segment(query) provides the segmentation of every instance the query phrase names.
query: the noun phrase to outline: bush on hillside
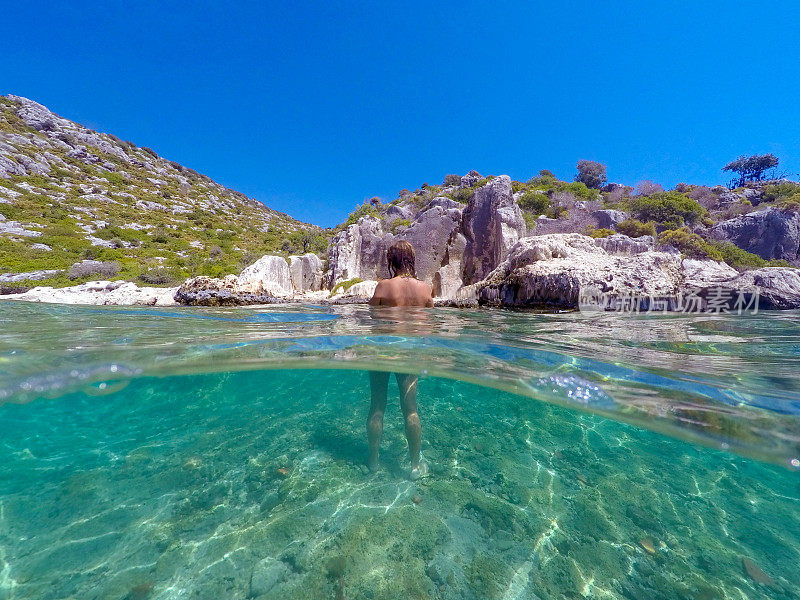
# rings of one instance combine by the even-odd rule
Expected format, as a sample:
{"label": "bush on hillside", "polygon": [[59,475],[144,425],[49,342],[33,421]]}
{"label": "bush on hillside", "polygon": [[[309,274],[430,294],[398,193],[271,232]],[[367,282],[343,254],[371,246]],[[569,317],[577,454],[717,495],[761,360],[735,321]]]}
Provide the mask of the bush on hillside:
{"label": "bush on hillside", "polygon": [[658,239],[659,243],[672,246],[676,248],[685,256],[691,258],[698,258],[702,259],[707,258],[718,261],[722,260],[722,255],[720,251],[705,240],[699,235],[691,232],[688,228],[684,227],[679,229],[667,230],[658,235]]}
{"label": "bush on hillside", "polygon": [[370,216],[379,217],[379,211],[371,203],[366,203],[359,206],[352,212],[350,214],[344,224],[344,228],[357,223],[359,219],[365,216]]}
{"label": "bush on hillside", "polygon": [[151,285],[167,285],[176,284],[182,281],[183,279],[179,270],[174,268],[165,268],[161,267],[148,270],[139,275],[139,279],[144,283]]}
{"label": "bush on hillside", "polygon": [[778,206],[783,209],[795,211],[800,211],[800,192],[778,202]]}
{"label": "bush on hillside", "polygon": [[639,196],[631,198],[628,202],[630,210],[639,221],[653,221],[669,229],[676,229],[681,227],[685,224],[694,224],[707,213],[698,202],[689,198],[685,195],[677,192],[659,192],[648,196]]}
{"label": "bush on hillside", "polygon": [[596,228],[590,224],[586,230],[586,235],[595,238],[605,238],[616,233],[616,232],[610,229],[604,228]]}
{"label": "bush on hillside", "polygon": [[474,190],[468,187],[464,187],[457,190],[451,195],[452,199],[460,203],[467,204],[474,192]]}
{"label": "bush on hillside", "polygon": [[736,268],[754,268],[766,266],[768,264],[766,260],[755,254],[748,252],[729,242],[714,241],[710,243],[720,254],[723,261]]}
{"label": "bush on hillside", "polygon": [[764,202],[772,202],[788,198],[800,193],[800,184],[785,181],[779,183],[767,186],[764,189]]}
{"label": "bush on hillside", "polygon": [[655,236],[656,234],[655,224],[651,221],[644,223],[636,219],[628,219],[617,224],[616,228],[619,233],[635,238],[645,236]]}
{"label": "bush on hillside", "polygon": [[523,209],[535,215],[544,214],[550,206],[550,200],[546,194],[534,191],[527,191],[522,194],[518,200],[518,205]]}
{"label": "bush on hillside", "polygon": [[529,212],[523,210],[522,216],[528,230],[533,230],[537,224],[537,220],[535,216]]}
{"label": "bush on hillside", "polygon": [[86,278],[94,276],[99,276],[103,278],[109,278],[115,276],[120,272],[121,268],[120,264],[115,261],[96,261],[86,260],[71,266],[67,274],[68,278],[71,280]]}

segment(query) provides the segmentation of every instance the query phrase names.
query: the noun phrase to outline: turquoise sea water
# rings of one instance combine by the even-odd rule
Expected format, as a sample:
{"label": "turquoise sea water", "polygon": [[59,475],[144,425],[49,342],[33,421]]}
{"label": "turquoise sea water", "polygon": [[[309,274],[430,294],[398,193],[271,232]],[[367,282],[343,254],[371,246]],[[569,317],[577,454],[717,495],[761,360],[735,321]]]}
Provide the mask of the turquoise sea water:
{"label": "turquoise sea water", "polygon": [[[352,307],[289,306],[245,309],[161,309],[0,304],[0,600],[30,598],[177,599],[602,598],[671,599],[798,598],[800,576],[800,448],[800,314],[638,316],[522,313],[441,309],[411,312]],[[393,378],[378,473],[365,469],[369,369],[418,374],[424,453],[432,476],[409,481],[407,451]]]}

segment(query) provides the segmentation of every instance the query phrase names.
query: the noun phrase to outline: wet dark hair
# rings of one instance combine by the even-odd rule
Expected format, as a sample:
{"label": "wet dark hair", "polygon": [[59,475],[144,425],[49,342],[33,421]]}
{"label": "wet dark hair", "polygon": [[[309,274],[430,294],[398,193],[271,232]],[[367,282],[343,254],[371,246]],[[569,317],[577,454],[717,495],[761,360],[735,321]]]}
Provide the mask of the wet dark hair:
{"label": "wet dark hair", "polygon": [[402,275],[409,275],[416,278],[415,267],[415,255],[414,250],[410,243],[406,241],[397,241],[387,251],[388,269],[390,277],[394,277]]}

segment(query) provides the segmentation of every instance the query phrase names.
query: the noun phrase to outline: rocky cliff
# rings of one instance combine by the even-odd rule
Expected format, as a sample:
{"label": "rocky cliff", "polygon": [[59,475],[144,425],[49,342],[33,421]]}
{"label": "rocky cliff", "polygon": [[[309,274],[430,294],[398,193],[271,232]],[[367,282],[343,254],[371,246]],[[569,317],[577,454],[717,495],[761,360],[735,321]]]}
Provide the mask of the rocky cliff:
{"label": "rocky cliff", "polygon": [[[152,150],[82,126],[57,115],[36,102],[16,96],[0,97],[0,285],[30,286],[32,279],[59,285],[95,278],[118,278],[158,284],[178,282],[191,275],[221,275],[237,271],[265,253],[291,249],[292,241],[300,235],[318,239],[323,230],[295,220],[177,163],[160,157]],[[70,269],[86,259],[104,265],[93,273],[90,264]]]}

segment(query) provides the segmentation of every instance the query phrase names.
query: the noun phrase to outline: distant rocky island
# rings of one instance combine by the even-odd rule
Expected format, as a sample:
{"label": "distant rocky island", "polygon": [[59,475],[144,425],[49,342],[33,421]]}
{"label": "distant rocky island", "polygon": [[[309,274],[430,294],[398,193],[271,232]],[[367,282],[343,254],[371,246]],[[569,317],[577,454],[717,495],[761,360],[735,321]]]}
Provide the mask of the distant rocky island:
{"label": "distant rocky island", "polygon": [[604,297],[604,309],[615,310],[628,299],[636,299],[638,309],[681,310],[687,297],[698,299],[700,307],[734,308],[736,302],[759,297],[761,308],[799,308],[800,301],[800,183],[763,176],[764,167],[778,165],[774,156],[744,157],[724,167],[741,175],[730,187],[681,184],[668,191],[649,181],[632,187],[606,182],[603,164],[579,160],[575,181],[564,182],[545,170],[523,183],[505,176],[447,175],[441,184],[401,191],[390,203],[375,197],[361,205],[338,227],[330,231],[296,221],[149,150],[73,123],[26,99],[10,95],[0,101],[0,298],[102,304],[175,304],[223,306],[299,301],[364,302],[371,294],[377,280],[386,276],[385,251],[395,240],[408,240],[417,252],[417,276],[432,284],[438,304],[574,309],[587,298]]}

